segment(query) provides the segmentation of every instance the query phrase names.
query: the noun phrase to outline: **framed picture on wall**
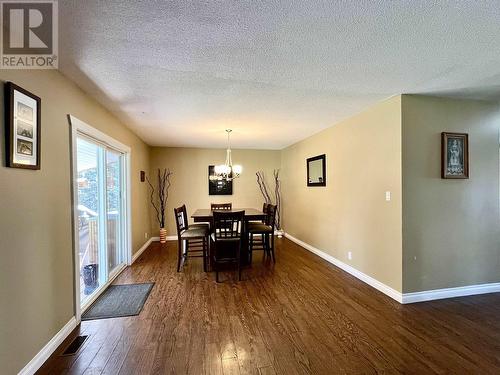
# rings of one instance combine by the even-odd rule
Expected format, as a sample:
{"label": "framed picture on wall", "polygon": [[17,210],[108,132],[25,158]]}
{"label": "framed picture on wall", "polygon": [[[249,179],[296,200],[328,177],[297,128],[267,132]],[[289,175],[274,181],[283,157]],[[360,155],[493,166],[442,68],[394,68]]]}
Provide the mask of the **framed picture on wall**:
{"label": "framed picture on wall", "polygon": [[35,95],[20,87],[11,82],[5,83],[5,101],[6,153],[7,167],[30,169],[36,170],[40,169],[41,119],[41,99]]}
{"label": "framed picture on wall", "polygon": [[229,181],[225,180],[214,179],[215,175],[214,166],[210,165],[208,168],[208,173],[209,195],[232,195],[232,180]]}
{"label": "framed picture on wall", "polygon": [[442,160],[442,179],[469,179],[469,157],[468,134],[464,133],[454,133],[444,132],[441,134]]}

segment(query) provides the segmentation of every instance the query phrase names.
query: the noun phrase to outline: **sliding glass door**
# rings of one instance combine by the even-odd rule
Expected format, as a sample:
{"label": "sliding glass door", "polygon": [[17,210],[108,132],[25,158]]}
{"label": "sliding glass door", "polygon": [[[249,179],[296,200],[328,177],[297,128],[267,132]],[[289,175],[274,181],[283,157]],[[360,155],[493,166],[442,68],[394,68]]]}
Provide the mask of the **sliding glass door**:
{"label": "sliding glass door", "polygon": [[122,223],[121,217],[122,215],[121,199],[122,195],[122,173],[123,163],[121,154],[110,150],[106,151],[106,205],[107,213],[106,218],[107,222],[106,225],[107,233],[106,237],[107,241],[108,273],[111,276],[124,261],[122,248],[123,248],[121,239],[122,235],[121,231]]}
{"label": "sliding glass door", "polygon": [[124,155],[86,136],[78,135],[76,141],[77,196],[78,226],[78,267],[80,274],[80,303],[83,308],[91,301],[96,292],[100,290],[116,272],[125,266],[124,233],[124,211],[123,207],[124,169]]}

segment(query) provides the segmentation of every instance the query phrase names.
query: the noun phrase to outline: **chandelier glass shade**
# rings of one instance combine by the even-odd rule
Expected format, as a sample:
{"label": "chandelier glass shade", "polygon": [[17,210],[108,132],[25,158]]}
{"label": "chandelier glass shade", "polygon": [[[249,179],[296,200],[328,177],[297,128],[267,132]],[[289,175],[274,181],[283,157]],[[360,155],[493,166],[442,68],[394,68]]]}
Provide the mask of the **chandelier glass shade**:
{"label": "chandelier glass shade", "polygon": [[232,159],[230,141],[230,134],[232,131],[230,128],[225,131],[227,132],[228,146],[226,152],[226,157],[225,164],[217,165],[214,168],[214,175],[210,176],[210,180],[223,180],[230,181],[240,176],[242,172],[242,165],[232,165]]}

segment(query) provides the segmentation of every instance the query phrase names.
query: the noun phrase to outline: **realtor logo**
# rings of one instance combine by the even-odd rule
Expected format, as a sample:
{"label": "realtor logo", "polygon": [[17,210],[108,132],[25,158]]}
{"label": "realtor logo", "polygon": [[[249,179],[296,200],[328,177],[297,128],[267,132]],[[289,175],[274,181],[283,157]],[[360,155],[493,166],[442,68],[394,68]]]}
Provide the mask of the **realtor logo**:
{"label": "realtor logo", "polygon": [[22,1],[0,1],[1,7],[1,20],[2,24],[0,68],[7,69],[58,69],[58,37],[57,1]]}

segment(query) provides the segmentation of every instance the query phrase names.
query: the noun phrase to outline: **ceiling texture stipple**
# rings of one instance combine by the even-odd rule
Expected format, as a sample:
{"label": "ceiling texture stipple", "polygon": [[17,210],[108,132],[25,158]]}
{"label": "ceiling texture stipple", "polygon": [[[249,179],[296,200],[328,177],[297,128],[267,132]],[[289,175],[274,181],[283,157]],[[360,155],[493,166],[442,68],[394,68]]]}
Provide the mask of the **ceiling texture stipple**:
{"label": "ceiling texture stipple", "polygon": [[68,0],[59,2],[60,35],[60,71],[117,116],[147,143],[154,146],[225,147],[225,128],[233,128],[233,148],[281,149],[355,114],[388,97],[404,93],[414,93],[494,100],[500,99],[500,7],[498,1],[210,1],[127,1]]}

